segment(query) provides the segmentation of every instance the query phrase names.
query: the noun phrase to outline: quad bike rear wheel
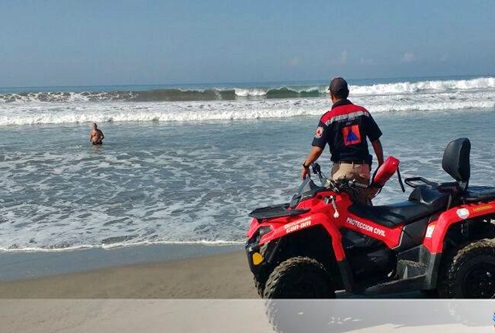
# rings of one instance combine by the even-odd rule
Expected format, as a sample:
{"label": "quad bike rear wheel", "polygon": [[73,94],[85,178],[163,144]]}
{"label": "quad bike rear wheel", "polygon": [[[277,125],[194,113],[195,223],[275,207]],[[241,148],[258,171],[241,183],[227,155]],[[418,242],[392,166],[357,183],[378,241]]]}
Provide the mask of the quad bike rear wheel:
{"label": "quad bike rear wheel", "polygon": [[443,298],[495,298],[495,240],[484,239],[472,243],[460,249],[449,258],[442,268],[442,274],[439,276],[438,289],[439,296]]}
{"label": "quad bike rear wheel", "polygon": [[265,285],[263,294],[263,298],[274,299],[287,298],[291,299],[298,298],[335,298],[335,291],[329,275],[324,266],[316,260],[308,257],[293,257],[284,261],[277,266],[270,275]]}

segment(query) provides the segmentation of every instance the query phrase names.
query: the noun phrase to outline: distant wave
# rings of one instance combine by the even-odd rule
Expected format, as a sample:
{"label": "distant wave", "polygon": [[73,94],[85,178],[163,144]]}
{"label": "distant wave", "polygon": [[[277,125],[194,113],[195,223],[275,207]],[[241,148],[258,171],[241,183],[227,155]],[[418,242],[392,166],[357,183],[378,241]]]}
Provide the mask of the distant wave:
{"label": "distant wave", "polygon": [[[10,125],[58,124],[97,122],[171,122],[244,120],[306,116],[317,116],[330,107],[330,103],[325,86],[265,88],[244,88],[193,90],[170,89],[135,91],[73,92],[6,93],[0,94],[0,126]],[[491,110],[495,109],[495,78],[479,78],[468,80],[458,80],[407,82],[358,86],[351,86],[351,101],[364,106],[374,113],[385,112],[402,112],[483,109]]]}
{"label": "distant wave", "polygon": [[[103,91],[93,92],[89,91],[77,92],[40,92],[0,93],[0,103],[18,103],[49,102],[60,103],[83,102],[103,102],[107,101],[140,102],[214,101],[219,100],[229,101],[240,99],[280,99],[301,98],[322,97],[327,95],[327,85],[322,86],[300,87],[295,86],[238,88],[187,89],[154,89],[142,91]],[[426,93],[436,93],[458,91],[471,91],[495,88],[495,78],[490,77],[465,80],[440,80],[413,82],[404,82],[367,85],[350,85],[351,93],[356,96],[363,95],[380,95]]]}
{"label": "distant wave", "polygon": [[405,82],[385,84],[377,84],[365,86],[353,86],[350,88],[353,94],[360,95],[377,95],[402,94],[425,93],[436,93],[458,91],[465,91],[485,89],[495,89],[495,78],[491,77],[486,78],[480,78],[465,80],[443,80],[413,82]]}
{"label": "distant wave", "polygon": [[99,92],[39,92],[17,93],[6,93],[0,94],[0,103],[19,103],[42,102],[59,102],[63,103],[72,102],[93,102],[116,101],[152,102],[181,101],[196,101],[233,100],[245,98],[286,98],[309,97],[320,97],[322,92],[319,88],[303,89],[300,90],[288,87],[270,89],[256,88],[214,89],[194,90],[172,89],[161,89],[142,91],[121,91]]}

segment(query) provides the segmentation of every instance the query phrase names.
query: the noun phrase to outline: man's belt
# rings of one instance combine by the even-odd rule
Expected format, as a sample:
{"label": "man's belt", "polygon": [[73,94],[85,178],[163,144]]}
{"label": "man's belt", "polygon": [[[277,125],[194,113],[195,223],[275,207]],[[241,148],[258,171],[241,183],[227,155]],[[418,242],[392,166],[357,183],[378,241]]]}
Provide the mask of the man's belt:
{"label": "man's belt", "polygon": [[365,160],[351,161],[347,161],[343,160],[345,161],[340,161],[336,163],[343,164],[369,164],[369,162]]}

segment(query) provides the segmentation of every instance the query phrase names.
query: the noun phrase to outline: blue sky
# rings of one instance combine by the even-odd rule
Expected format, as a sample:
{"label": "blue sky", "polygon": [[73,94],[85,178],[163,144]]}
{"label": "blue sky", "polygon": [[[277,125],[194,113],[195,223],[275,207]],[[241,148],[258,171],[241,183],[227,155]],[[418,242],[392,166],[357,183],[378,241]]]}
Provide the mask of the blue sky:
{"label": "blue sky", "polygon": [[412,1],[324,1],[266,0],[262,1],[214,0],[195,1],[179,0],[19,0],[0,2],[0,87],[79,85],[152,84],[240,82],[322,80],[338,75],[355,79],[401,77],[463,75],[495,75],[495,1],[418,0]]}

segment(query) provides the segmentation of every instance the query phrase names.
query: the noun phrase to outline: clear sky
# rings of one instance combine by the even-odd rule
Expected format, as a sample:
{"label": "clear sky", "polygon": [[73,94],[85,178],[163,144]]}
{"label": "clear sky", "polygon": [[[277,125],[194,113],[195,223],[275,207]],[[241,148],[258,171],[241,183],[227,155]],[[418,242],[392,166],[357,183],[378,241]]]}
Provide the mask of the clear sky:
{"label": "clear sky", "polygon": [[156,84],[322,80],[338,75],[356,79],[400,77],[466,75],[495,75],[495,0],[414,0],[409,1],[387,0],[340,0],[252,0],[248,1],[230,0],[2,0],[0,5],[0,87],[73,85]]}

